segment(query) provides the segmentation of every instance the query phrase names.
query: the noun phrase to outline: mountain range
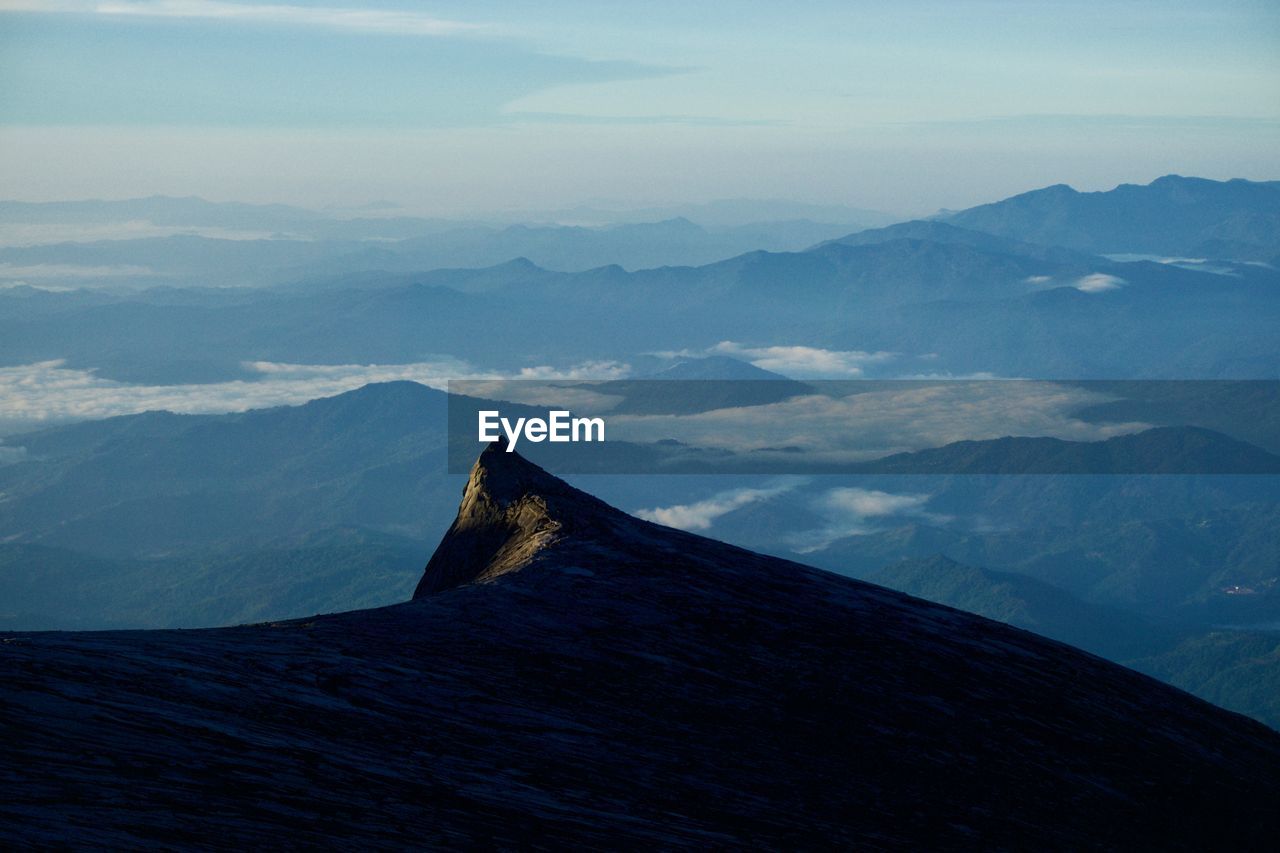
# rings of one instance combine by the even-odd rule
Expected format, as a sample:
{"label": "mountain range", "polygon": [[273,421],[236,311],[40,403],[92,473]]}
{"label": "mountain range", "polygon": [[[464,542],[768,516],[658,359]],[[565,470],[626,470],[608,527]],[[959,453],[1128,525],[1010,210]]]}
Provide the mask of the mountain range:
{"label": "mountain range", "polygon": [[176,291],[163,289],[110,297],[16,289],[0,292],[0,364],[19,365],[58,359],[116,380],[165,384],[253,378],[245,363],[388,364],[428,361],[447,355],[493,371],[611,359],[624,363],[656,350],[705,352],[727,340],[744,347],[801,346],[843,353],[885,353],[860,368],[864,375],[961,375],[975,372],[1046,378],[1274,378],[1278,354],[1273,329],[1280,324],[1280,288],[1274,268],[1243,265],[1224,275],[1148,262],[1120,263],[1071,255],[1048,259],[1015,243],[998,248],[915,238],[896,238],[864,245],[829,243],[807,252],[755,252],[708,265],[627,272],[617,265],[578,273],[554,273],[523,260],[480,270],[443,270],[411,275],[362,274],[283,288]]}

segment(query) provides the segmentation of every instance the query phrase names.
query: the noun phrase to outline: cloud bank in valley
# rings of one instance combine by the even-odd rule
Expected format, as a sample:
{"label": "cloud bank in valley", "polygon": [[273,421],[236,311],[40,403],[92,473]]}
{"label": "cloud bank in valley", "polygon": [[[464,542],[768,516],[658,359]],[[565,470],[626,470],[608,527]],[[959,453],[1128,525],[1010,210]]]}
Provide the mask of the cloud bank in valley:
{"label": "cloud bank in valley", "polygon": [[[164,410],[182,414],[216,414],[283,405],[297,405],[318,398],[344,393],[374,382],[412,381],[445,391],[450,380],[512,378],[512,372],[484,369],[454,357],[442,356],[434,360],[401,364],[295,364],[261,361],[247,362],[242,366],[256,378],[220,382],[161,385],[134,384],[99,377],[93,370],[69,368],[62,359],[0,369],[0,430],[36,428],[45,424],[127,415],[152,410]],[[586,362],[558,368],[544,365],[516,370],[516,377],[558,380],[619,378],[630,373],[630,366],[616,362]],[[584,389],[582,402],[599,404],[600,395]],[[505,387],[523,388],[523,383],[512,383]]]}
{"label": "cloud bank in valley", "polygon": [[829,490],[814,500],[812,505],[816,515],[824,519],[825,524],[817,528],[792,534],[787,537],[788,544],[799,553],[810,553],[822,550],[841,539],[871,533],[881,528],[886,520],[895,517],[942,523],[952,520],[949,516],[928,512],[925,508],[932,495],[911,493],[902,494],[852,487],[841,487]]}
{"label": "cloud bank in valley", "polygon": [[967,380],[954,381],[819,383],[816,387],[827,393],[799,396],[777,403],[746,408],[729,408],[689,415],[616,415],[610,420],[611,438],[639,441],[674,439],[697,447],[766,452],[774,448],[796,447],[809,452],[813,461],[850,462],[965,440],[994,439],[1009,435],[1052,436],[1068,440],[1095,441],[1148,428],[1144,422],[1090,423],[1073,416],[1074,411],[1112,398],[1075,386],[1036,381]]}
{"label": "cloud bank in valley", "polygon": [[793,490],[803,481],[797,479],[784,481],[774,486],[759,488],[742,488],[723,491],[703,500],[691,503],[637,510],[633,514],[639,518],[687,531],[702,531],[710,529],[714,522],[721,517],[746,506],[768,500]]}
{"label": "cloud bank in valley", "polygon": [[749,346],[733,341],[725,340],[703,350],[684,350],[653,353],[663,357],[703,357],[715,355],[727,356],[746,361],[760,368],[798,379],[847,379],[863,377],[866,365],[887,362],[897,357],[897,353],[834,350],[802,345]]}
{"label": "cloud bank in valley", "polygon": [[202,414],[236,412],[272,406],[300,404],[315,398],[339,394],[373,382],[408,380],[443,389],[447,380],[475,369],[450,357],[436,361],[394,365],[306,365],[259,362],[246,363],[245,367],[261,377],[254,380],[240,380],[202,384],[138,385],[101,378],[90,370],[67,368],[61,360],[0,369],[0,422],[33,426],[64,421],[102,418],[161,409],[182,414]]}

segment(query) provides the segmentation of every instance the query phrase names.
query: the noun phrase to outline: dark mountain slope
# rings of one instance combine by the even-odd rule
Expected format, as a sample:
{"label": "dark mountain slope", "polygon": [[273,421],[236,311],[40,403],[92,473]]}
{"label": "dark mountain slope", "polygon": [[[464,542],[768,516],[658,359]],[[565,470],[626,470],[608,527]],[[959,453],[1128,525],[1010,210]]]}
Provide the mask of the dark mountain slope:
{"label": "dark mountain slope", "polygon": [[0,650],[0,835],[8,844],[90,843],[116,847],[206,841],[227,845],[534,845],[981,848],[1264,848],[1280,830],[1273,799],[1280,788],[1280,735],[1257,724],[1052,641],[889,591],[635,520],[493,446],[473,470],[458,517],[433,557],[413,603],[294,622],[209,631],[46,634],[4,638]]}

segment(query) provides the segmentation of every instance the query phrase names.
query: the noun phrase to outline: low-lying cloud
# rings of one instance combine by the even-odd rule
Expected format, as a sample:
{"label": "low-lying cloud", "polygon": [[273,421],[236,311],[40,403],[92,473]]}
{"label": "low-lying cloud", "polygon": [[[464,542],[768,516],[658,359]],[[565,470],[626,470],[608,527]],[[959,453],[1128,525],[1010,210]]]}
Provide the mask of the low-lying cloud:
{"label": "low-lying cloud", "polygon": [[[217,414],[283,405],[297,405],[318,398],[344,393],[374,382],[411,381],[446,391],[449,380],[512,378],[509,371],[486,370],[452,357],[442,356],[435,360],[401,364],[297,364],[262,361],[246,362],[242,366],[257,378],[208,383],[153,385],[134,384],[101,377],[93,370],[68,368],[61,359],[14,367],[0,367],[0,431],[35,428],[43,424],[126,415],[152,410],[165,410],[181,414]],[[519,378],[572,379],[614,379],[631,372],[629,366],[615,362],[589,362],[560,368],[541,366],[519,370]],[[584,388],[580,393],[583,403],[606,409],[617,401]],[[536,397],[537,384],[496,382],[495,388],[524,388]],[[554,390],[557,399],[573,393],[573,389]]]}
{"label": "low-lying cloud", "polygon": [[866,365],[886,362],[899,357],[896,353],[880,351],[876,352],[834,350],[802,345],[782,345],[754,347],[727,340],[702,350],[684,350],[654,354],[667,357],[703,357],[713,355],[728,356],[749,362],[757,367],[797,379],[849,379],[863,376]]}
{"label": "low-lying cloud", "polygon": [[1127,284],[1126,280],[1120,277],[1103,273],[1094,273],[1082,277],[1075,282],[1075,288],[1085,293],[1098,293],[1117,289]]}
{"label": "low-lying cloud", "polygon": [[884,520],[894,517],[902,517],[944,523],[951,519],[947,516],[928,512],[925,508],[931,496],[927,494],[895,494],[881,491],[850,487],[842,487],[829,490],[813,502],[815,513],[827,522],[821,527],[792,534],[786,540],[797,553],[810,553],[825,549],[838,540],[874,532],[880,529]]}
{"label": "low-lying cloud", "polygon": [[561,368],[545,365],[521,368],[514,378],[524,380],[612,380],[626,378],[632,372],[629,364],[608,360],[585,362],[565,368]]}
{"label": "low-lying cloud", "polygon": [[1110,401],[1113,397],[1084,388],[1044,381],[958,381],[817,383],[814,388],[827,392],[802,396],[767,405],[721,409],[689,415],[616,415],[610,420],[611,437],[640,442],[671,438],[692,446],[746,452],[789,447],[806,451],[809,462],[853,462],[965,440],[993,439],[1008,436],[1051,436],[1067,440],[1094,441],[1148,429],[1149,423],[1090,423],[1073,414],[1088,405]]}
{"label": "low-lying cloud", "polygon": [[720,492],[706,499],[692,503],[638,510],[633,513],[637,517],[671,527],[689,531],[708,530],[718,518],[745,506],[764,501],[793,490],[798,485],[798,481],[788,481],[772,487],[758,488],[742,488]]}
{"label": "low-lying cloud", "polygon": [[394,365],[306,365],[265,362],[246,363],[245,367],[262,378],[198,384],[148,385],[126,383],[100,377],[94,371],[67,368],[61,360],[0,369],[0,421],[36,426],[42,423],[101,418],[157,410],[194,414],[226,413],[280,405],[292,405],[353,390],[371,382],[410,380],[443,390],[448,379],[474,371],[469,365],[449,357],[436,361]]}

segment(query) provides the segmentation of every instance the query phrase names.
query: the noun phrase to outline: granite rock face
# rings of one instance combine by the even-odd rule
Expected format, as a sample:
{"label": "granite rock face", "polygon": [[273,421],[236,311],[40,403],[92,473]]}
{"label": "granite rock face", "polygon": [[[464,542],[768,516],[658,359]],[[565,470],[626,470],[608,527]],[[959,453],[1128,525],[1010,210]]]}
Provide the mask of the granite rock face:
{"label": "granite rock face", "polygon": [[412,602],[381,609],[217,630],[27,634],[0,637],[0,842],[11,845],[400,846],[716,846],[924,848],[1272,848],[1280,832],[1280,734],[1073,648],[958,611],[631,518],[498,447],[490,447],[473,470],[457,520],[432,558]]}

